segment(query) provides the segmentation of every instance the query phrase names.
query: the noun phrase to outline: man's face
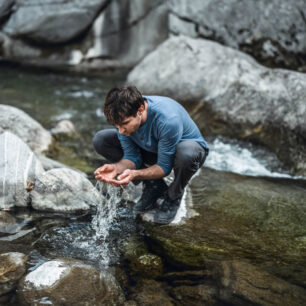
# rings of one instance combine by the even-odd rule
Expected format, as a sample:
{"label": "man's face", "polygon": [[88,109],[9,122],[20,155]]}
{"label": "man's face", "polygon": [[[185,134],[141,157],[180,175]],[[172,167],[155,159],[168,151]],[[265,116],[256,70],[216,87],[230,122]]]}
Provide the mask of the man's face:
{"label": "man's face", "polygon": [[139,128],[141,124],[141,115],[140,117],[138,113],[135,117],[131,116],[124,119],[120,125],[116,125],[116,126],[118,129],[120,134],[125,134],[123,135],[129,136],[133,135]]}

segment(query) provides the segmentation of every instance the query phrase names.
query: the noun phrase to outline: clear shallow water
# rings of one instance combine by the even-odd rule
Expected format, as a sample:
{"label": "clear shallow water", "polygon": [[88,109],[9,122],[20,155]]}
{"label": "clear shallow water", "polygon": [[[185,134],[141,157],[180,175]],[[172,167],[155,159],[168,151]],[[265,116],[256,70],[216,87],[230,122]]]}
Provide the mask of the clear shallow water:
{"label": "clear shallow water", "polygon": [[125,74],[92,77],[59,74],[50,72],[36,72],[27,71],[12,67],[0,65],[0,104],[8,104],[20,108],[42,124],[46,129],[50,129],[54,127],[58,121],[65,119],[71,120],[84,138],[86,142],[91,143],[92,136],[95,132],[108,126],[101,110],[107,91],[112,87],[123,83],[125,79]]}

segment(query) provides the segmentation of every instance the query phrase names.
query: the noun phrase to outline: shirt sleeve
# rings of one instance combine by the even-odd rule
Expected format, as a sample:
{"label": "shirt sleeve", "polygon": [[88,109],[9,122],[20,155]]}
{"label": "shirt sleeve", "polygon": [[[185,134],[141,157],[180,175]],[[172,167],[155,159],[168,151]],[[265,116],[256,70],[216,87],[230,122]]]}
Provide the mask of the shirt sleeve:
{"label": "shirt sleeve", "polygon": [[123,158],[121,159],[127,159],[131,161],[135,164],[137,170],[138,169],[140,168],[142,164],[142,160],[141,153],[139,147],[133,142],[134,141],[127,136],[122,134],[121,134],[117,131],[119,141],[120,141],[124,154]]}
{"label": "shirt sleeve", "polygon": [[166,176],[170,173],[173,166],[176,149],[176,147],[180,141],[182,137],[183,131],[183,127],[178,117],[174,117],[164,123],[160,126],[158,148],[158,158],[157,163],[164,171]]}

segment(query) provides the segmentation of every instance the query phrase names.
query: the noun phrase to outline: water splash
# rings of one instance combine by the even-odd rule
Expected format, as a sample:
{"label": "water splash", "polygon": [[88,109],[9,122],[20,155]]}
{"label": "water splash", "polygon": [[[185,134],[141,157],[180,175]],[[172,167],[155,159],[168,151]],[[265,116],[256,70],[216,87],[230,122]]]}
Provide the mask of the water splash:
{"label": "water splash", "polygon": [[96,256],[99,260],[100,265],[105,267],[109,265],[112,255],[115,251],[109,242],[109,237],[111,228],[115,226],[117,222],[117,213],[119,206],[122,201],[122,191],[123,191],[121,187],[113,187],[112,185],[103,183],[101,182],[97,182],[96,187],[99,191],[100,195],[100,202],[97,206],[97,210],[96,214],[92,220],[91,224],[94,231],[93,242],[96,247]]}
{"label": "water splash", "polygon": [[288,178],[305,179],[305,177],[297,176],[292,176],[290,173],[278,159],[276,155],[263,148],[260,148],[253,145],[236,140],[231,140],[224,137],[219,137],[209,144],[210,152],[204,166],[214,169],[242,174],[244,175],[257,176],[279,177]]}

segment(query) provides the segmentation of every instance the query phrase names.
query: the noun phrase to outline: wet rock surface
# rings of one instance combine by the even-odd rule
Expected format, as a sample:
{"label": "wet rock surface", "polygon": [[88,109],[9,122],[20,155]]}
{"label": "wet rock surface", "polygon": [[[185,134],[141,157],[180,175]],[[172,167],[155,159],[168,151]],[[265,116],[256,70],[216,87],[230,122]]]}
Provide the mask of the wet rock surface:
{"label": "wet rock surface", "polygon": [[305,4],[303,0],[297,0],[288,2],[275,0],[267,2],[263,0],[257,1],[250,1],[222,0],[217,2],[213,1],[199,1],[193,2],[185,0],[170,0],[168,5],[170,13],[169,16],[169,32],[176,34],[181,34],[193,37],[199,37],[216,41],[222,44],[248,53],[264,64],[273,67],[285,67],[291,69],[306,71],[306,63],[304,55],[306,50],[305,18],[306,14]]}
{"label": "wet rock surface", "polygon": [[230,261],[228,262],[222,262],[218,265],[214,265],[214,269],[217,277],[220,281],[219,291],[220,297],[223,301],[240,304],[247,300],[253,303],[261,305],[303,305],[306,301],[306,290],[300,287],[291,284],[249,264],[238,261]]}
{"label": "wet rock surface", "polygon": [[37,175],[44,173],[44,170],[40,162],[28,146],[21,139],[10,132],[6,131],[0,135],[0,157],[1,161],[0,168],[1,175],[0,198],[0,209],[8,209],[14,207],[26,207],[29,203],[29,192]]}
{"label": "wet rock surface", "polygon": [[277,154],[281,160],[290,166],[293,172],[303,175],[306,170],[305,124],[306,112],[305,100],[306,94],[306,75],[290,71],[268,69],[260,65],[247,55],[213,42],[206,40],[183,37],[173,37],[166,41],[134,68],[128,76],[128,83],[135,84],[144,94],[159,94],[172,97],[186,106],[205,136],[210,135],[221,135],[248,140],[265,145]]}
{"label": "wet rock surface", "polygon": [[18,290],[19,300],[22,305],[33,305],[33,303],[51,303],[57,305],[122,305],[125,299],[122,290],[114,278],[108,273],[99,271],[94,268],[79,261],[71,259],[56,259],[43,264],[36,269],[25,276],[20,282]]}
{"label": "wet rock surface", "polygon": [[187,220],[185,224],[158,227],[148,222],[145,224],[147,237],[153,250],[170,264],[182,268],[205,268],[209,262],[239,258],[255,264],[269,272],[301,286],[305,286],[305,239],[305,208],[304,201],[306,192],[305,183],[278,179],[277,180],[247,177],[224,172],[218,172],[204,167],[201,175],[195,178],[191,184],[193,208],[199,215]]}
{"label": "wet rock surface", "polygon": [[99,202],[99,194],[97,190],[88,179],[79,173],[73,170],[65,168],[57,168],[48,171],[37,177],[35,181],[35,186],[31,193],[31,204],[33,208],[39,210],[67,212],[72,212],[85,211],[96,206]]}
{"label": "wet rock surface", "polygon": [[131,299],[136,302],[136,305],[167,305],[165,306],[175,305],[174,300],[170,297],[161,284],[153,280],[147,280],[149,279],[145,280],[144,280],[137,285],[133,290],[134,293],[131,295]]}
{"label": "wet rock surface", "polygon": [[18,282],[24,274],[26,270],[25,264],[28,258],[26,255],[18,252],[10,252],[6,253],[0,254],[0,296],[1,296],[13,290],[17,287]]}

